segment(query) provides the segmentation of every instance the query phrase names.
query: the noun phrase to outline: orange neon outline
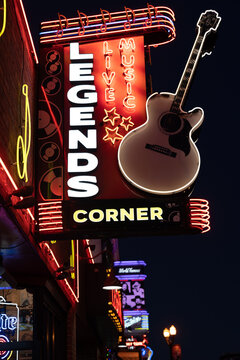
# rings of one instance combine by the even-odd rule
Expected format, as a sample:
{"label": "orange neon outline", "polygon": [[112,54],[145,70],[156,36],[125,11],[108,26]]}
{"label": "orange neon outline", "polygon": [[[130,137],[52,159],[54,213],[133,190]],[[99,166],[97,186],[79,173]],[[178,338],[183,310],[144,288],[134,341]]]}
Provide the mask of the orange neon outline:
{"label": "orange neon outline", "polygon": [[[157,25],[150,26],[152,29],[157,28],[165,28],[170,30],[171,34],[168,39],[165,43],[169,42],[175,39],[175,27],[173,23],[175,19],[175,14],[170,8],[162,6],[157,7],[153,7],[157,10],[159,16],[168,16],[170,19],[153,19],[153,23]],[[146,27],[145,19],[142,23],[138,18],[140,18],[148,16],[152,17],[151,11],[149,11],[149,5],[148,8],[139,9],[133,10],[135,17],[133,22],[132,20],[132,25],[137,27],[130,29],[125,29],[129,32],[142,30],[139,25],[143,24],[143,30]],[[79,23],[79,18],[68,18],[69,27],[71,31],[67,38],[68,41],[78,36],[78,32],[74,32],[72,28],[77,26]],[[125,7],[125,11],[111,13],[111,22],[120,21],[126,19],[128,23],[128,14]],[[54,32],[59,25],[57,19],[52,21],[41,22],[41,30],[53,29]],[[96,26],[102,24],[103,20],[103,15],[92,15],[88,16],[89,24]],[[61,40],[61,39],[55,39],[56,35],[41,35],[40,38],[40,43],[48,42],[57,41]],[[122,33],[123,29],[119,30],[113,30],[118,28],[119,24],[116,26],[110,22],[108,25],[110,26],[110,31],[107,33],[110,34],[113,32],[118,33]],[[96,30],[98,29],[93,29],[95,37],[96,35]],[[88,33],[85,37],[94,35]],[[105,33],[99,32],[97,36]],[[104,24],[106,20],[104,16]],[[66,42],[66,38],[62,39]],[[164,43],[160,43],[156,45],[160,45]]]}
{"label": "orange neon outline", "polygon": [[45,220],[58,219],[62,219],[62,215],[55,216],[51,216],[51,215],[46,216],[48,214],[44,214],[46,215],[44,216],[39,216],[39,222]]}
{"label": "orange neon outline", "polygon": [[[8,178],[12,185],[15,190],[18,190],[18,188],[15,182],[7,168],[4,162],[0,156],[0,163]],[[35,219],[30,209],[26,209],[29,215],[34,222],[35,220]],[[22,199],[21,197],[20,199]]]}
{"label": "orange neon outline", "polygon": [[102,21],[104,25],[106,24],[106,20],[104,14],[105,13],[107,13],[108,17],[109,17],[107,21],[110,22],[112,21],[111,14],[109,11],[105,10],[100,8],[101,13],[102,17]]}
{"label": "orange neon outline", "polygon": [[[38,203],[38,205],[45,205],[43,206],[47,205],[45,206],[49,205],[52,206],[53,203],[49,201],[47,202],[48,201],[44,202]],[[59,201],[57,200],[53,202],[56,204],[62,204],[62,201]]]}
{"label": "orange neon outline", "polygon": [[92,252],[89,246],[90,242],[90,240],[88,239],[84,239],[84,243],[85,242],[87,247],[86,248],[86,252],[89,259],[89,262],[93,264],[95,263]]}
{"label": "orange neon outline", "polygon": [[132,103],[129,102],[133,101],[134,102],[135,100],[135,96],[129,95],[127,95],[123,100],[123,106],[125,106],[127,108],[132,109],[136,108],[136,104],[134,103],[130,104]]}
{"label": "orange neon outline", "polygon": [[123,72],[125,80],[128,82],[129,81],[134,81],[135,79],[135,72],[133,68],[128,68],[124,69],[124,72]]}
{"label": "orange neon outline", "polygon": [[27,30],[29,37],[32,49],[34,56],[34,58],[37,65],[39,62],[35,48],[31,33],[28,22],[25,11],[22,1],[22,0],[19,1],[23,15],[24,20],[27,28]]}
{"label": "orange neon outline", "polygon": [[[110,110],[108,110],[104,109],[104,111],[106,115],[103,119],[103,122],[107,122],[110,121],[113,127],[115,125],[115,121],[116,119],[120,119],[120,113],[119,115],[116,111],[116,107],[114,107]],[[111,117],[108,116],[110,115]]]}
{"label": "orange neon outline", "polygon": [[[119,128],[118,126],[112,129],[107,127],[105,127],[106,134],[103,138],[103,139],[106,143],[106,141],[111,141],[114,145],[116,140],[122,140],[123,136],[122,135],[118,133]],[[113,137],[112,135],[116,135]],[[113,134],[111,135],[110,132],[111,133]]]}
{"label": "orange neon outline", "polygon": [[56,226],[54,227],[49,227],[41,229],[39,229],[39,232],[52,231],[56,231],[63,230],[63,227],[61,226],[57,226],[59,227]]}
{"label": "orange neon outline", "polygon": [[[50,222],[42,222],[40,223],[39,221],[39,226],[44,227],[42,226],[52,225],[54,224],[55,226],[59,225],[59,226],[63,225],[63,221],[52,221],[54,222],[48,221]],[[45,229],[48,230],[48,228]]]}
{"label": "orange neon outline", "polygon": [[109,55],[107,55],[105,59],[105,66],[107,70],[110,70],[111,66],[111,59]]}
{"label": "orange neon outline", "polygon": [[15,182],[7,168],[3,161],[1,157],[0,158],[0,163],[4,170],[8,178],[13,186],[16,191],[18,188]]}
{"label": "orange neon outline", "polygon": [[122,117],[122,123],[121,121],[120,126],[124,127],[126,131],[129,131],[129,127],[133,127],[134,125],[135,124],[131,121],[132,119],[132,117],[130,116],[127,118],[126,119],[123,115]]}
{"label": "orange neon outline", "polygon": [[109,49],[108,45],[109,47],[109,45],[108,41],[104,41],[103,44],[103,53],[104,55],[108,55],[113,53],[113,50]]}
{"label": "orange neon outline", "polygon": [[127,93],[128,95],[132,95],[132,86],[131,82],[127,82]]}
{"label": "orange neon outline", "polygon": [[112,71],[111,70],[110,74],[108,74],[105,72],[102,73],[102,77],[103,77],[104,81],[108,87],[109,86],[110,86],[113,81],[114,78],[116,74],[116,72]]}
{"label": "orange neon outline", "polygon": [[[57,33],[56,34],[57,38],[61,38],[63,35],[63,30],[65,25],[66,30],[68,27],[68,19],[63,15],[59,13],[58,12],[59,25],[59,29],[57,29]],[[65,19],[65,24],[63,27],[63,23],[61,19],[62,17],[64,21]],[[61,30],[61,35],[60,33]]]}
{"label": "orange neon outline", "polygon": [[[78,34],[80,35],[84,35],[85,33],[85,26],[88,26],[89,25],[89,21],[88,17],[85,13],[81,12],[78,9],[77,11],[79,18],[81,26],[82,26],[83,31],[82,34],[79,27]],[[82,15],[86,18],[85,22],[86,21],[85,25],[83,19],[82,21],[82,16],[80,15]]]}
{"label": "orange neon outline", "polygon": [[190,199],[190,204],[189,204],[191,221],[191,225],[196,228],[200,229],[202,233],[208,232],[211,229],[210,224],[209,204],[207,200],[196,198],[198,199]]}
{"label": "orange neon outline", "polygon": [[121,62],[124,67],[130,67],[134,66],[135,62],[135,57],[134,55],[130,55],[130,59],[128,63],[127,60],[127,58],[125,54],[124,53],[121,57]]}
{"label": "orange neon outline", "polygon": [[121,38],[119,42],[119,50],[122,51],[127,51],[131,49],[133,51],[135,51],[136,47],[136,45],[134,39],[135,38],[128,38],[130,39],[122,38]]}
{"label": "orange neon outline", "polygon": [[[175,15],[173,11],[173,10],[168,7],[162,6],[157,6],[157,11],[160,11],[160,13],[168,15],[175,21]],[[116,19],[123,20],[121,19],[126,19],[126,11],[117,11],[119,12],[115,12],[111,13],[111,16],[112,22],[118,20]],[[147,14],[144,12],[148,12],[148,8],[139,8],[141,9],[137,9],[131,10],[134,12],[135,16],[134,20],[138,17],[142,17]],[[42,28],[46,27],[47,28],[53,26],[57,26],[58,24],[58,20],[51,20],[42,22],[41,23]],[[92,15],[88,16],[89,20],[93,23],[103,22],[102,21],[102,17],[101,13],[96,15]],[[78,23],[78,18],[76,17],[74,18],[68,18],[69,24],[70,22],[72,26],[76,26]]]}
{"label": "orange neon outline", "polygon": [[[166,44],[174,40],[176,36],[176,33],[172,26],[168,26],[160,24],[158,24],[151,27],[151,29],[154,29],[159,30],[161,27],[166,29],[167,28],[171,31],[172,35],[169,35],[169,39],[163,42],[154,44],[150,44],[147,46],[154,47]],[[62,38],[55,38],[55,35],[50,35],[48,36],[41,36],[40,39],[40,43],[49,43],[62,41]],[[81,37],[79,37],[77,32],[73,32],[71,36],[69,36],[66,38],[64,38],[65,42],[69,42],[72,40],[76,40]],[[114,31],[109,31],[108,30],[107,35],[115,34],[117,35],[118,34],[122,35],[123,30],[112,30]],[[91,34],[88,34],[83,36],[87,39],[92,37],[96,37],[95,33]],[[139,33],[141,29],[142,28],[133,29],[135,28],[131,29],[124,30],[128,32],[133,32],[138,30]],[[102,34],[106,34],[101,32],[97,35],[99,38]]]}
{"label": "orange neon outline", "polygon": [[129,14],[128,13],[128,9],[130,11],[132,18],[132,22],[136,21],[135,20],[135,14],[134,10],[131,9],[126,7],[125,5],[124,7],[125,11],[127,20],[128,20],[129,23],[130,21]]}
{"label": "orange neon outline", "polygon": [[59,141],[60,139],[61,146],[63,146],[63,139],[61,131],[58,124],[57,123],[55,116],[53,112],[49,101],[47,95],[43,86],[41,84],[41,88],[46,102],[50,113],[52,117],[53,121],[55,125],[59,136]]}
{"label": "orange neon outline", "polygon": [[105,91],[105,102],[114,102],[115,100],[115,93],[114,95],[115,89],[113,88],[106,88]]}

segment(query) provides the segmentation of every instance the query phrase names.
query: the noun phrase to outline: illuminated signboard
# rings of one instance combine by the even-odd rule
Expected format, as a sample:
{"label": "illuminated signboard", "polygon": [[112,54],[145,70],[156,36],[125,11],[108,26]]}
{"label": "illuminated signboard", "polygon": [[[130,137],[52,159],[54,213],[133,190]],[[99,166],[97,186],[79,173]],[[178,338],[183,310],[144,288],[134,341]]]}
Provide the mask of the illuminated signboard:
{"label": "illuminated signboard", "polygon": [[[7,303],[3,297],[0,297],[0,343],[7,343],[13,341],[19,341],[19,309],[16,303]],[[0,360],[7,359],[15,360],[19,359],[18,358],[18,351],[7,350],[5,351],[0,351]]]}
{"label": "illuminated signboard", "polygon": [[145,270],[146,263],[141,260],[136,261],[114,261],[114,267],[116,276],[120,281],[122,285],[122,305],[124,321],[124,334],[127,336],[134,336],[143,335],[147,333],[149,329],[149,323],[148,321],[149,315],[147,311],[146,312],[145,299],[144,280],[146,279]]}
{"label": "illuminated signboard", "polygon": [[[200,232],[204,229],[191,223],[190,204],[189,199],[164,199],[153,197],[131,186],[122,175],[119,168],[117,157],[119,145],[128,133],[143,124],[146,120],[145,47],[174,40],[175,32],[173,22],[174,16],[170,8],[149,6],[145,9],[131,11],[125,7],[125,12],[111,13],[102,10],[99,16],[88,16],[78,11],[78,18],[68,19],[59,14],[59,20],[42,23],[40,38],[41,43],[39,87],[40,91],[38,118],[37,200],[38,204],[37,210],[38,236],[40,240],[51,240],[54,233],[54,239],[91,238],[106,236],[115,237],[142,234]],[[119,32],[122,26],[125,32]]]}
{"label": "illuminated signboard", "polygon": [[175,38],[175,30],[174,23],[175,17],[173,12],[170,8],[162,6],[153,6],[148,3],[146,8],[138,9],[132,9],[125,7],[123,11],[111,13],[106,10],[100,9],[101,13],[97,15],[93,15],[89,16],[77,10],[77,17],[68,19],[62,14],[58,14],[58,20],[42,22],[41,24],[40,43],[44,44],[69,42],[75,40],[81,43],[95,41],[96,37],[100,40],[125,36],[136,36],[145,32],[145,43],[152,46],[168,42]]}
{"label": "illuminated signboard", "polygon": [[148,319],[149,315],[147,311],[136,311],[134,316],[133,311],[124,311],[124,332],[126,336],[129,335],[129,336],[133,335],[135,336],[145,334],[148,332],[149,328],[149,323]]}
{"label": "illuminated signboard", "polygon": [[125,278],[129,279],[131,278],[136,279],[141,278],[143,281],[146,277],[146,275],[144,275],[144,269],[146,265],[145,261],[140,260],[136,261],[116,261],[114,262],[115,270],[115,274],[121,281],[121,276],[124,281]]}
{"label": "illuminated signboard", "polygon": [[108,302],[108,307],[109,305],[108,311],[108,315],[115,325],[118,331],[118,332],[122,333],[123,326],[122,307],[121,292],[118,290],[111,290],[110,292],[109,290],[109,295],[111,298]]}

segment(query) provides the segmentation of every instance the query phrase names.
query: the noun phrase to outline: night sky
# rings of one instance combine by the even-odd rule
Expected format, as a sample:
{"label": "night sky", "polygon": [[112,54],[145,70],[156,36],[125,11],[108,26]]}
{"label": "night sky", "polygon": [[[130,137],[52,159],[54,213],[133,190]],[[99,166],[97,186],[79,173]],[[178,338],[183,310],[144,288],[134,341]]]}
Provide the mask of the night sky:
{"label": "night sky", "polygon": [[[173,42],[151,50],[153,87],[154,92],[175,92],[195,38],[195,27],[200,14],[208,9],[215,9],[222,18],[215,48],[212,54],[200,60],[183,109],[187,111],[197,106],[202,107],[205,113],[204,124],[197,144],[201,157],[201,168],[192,197],[206,198],[209,202],[211,214],[211,231],[202,235],[194,235],[162,237],[119,239],[120,260],[144,260],[147,264],[147,278],[145,282],[147,309],[150,314],[150,325],[149,344],[154,352],[153,360],[165,360],[169,358],[168,348],[162,335],[163,329],[173,323],[177,328],[176,342],[182,345],[183,360],[217,360],[221,355],[231,352],[240,353],[240,308],[239,225],[238,193],[239,141],[239,95],[238,88],[239,74],[238,27],[240,6],[238,1],[208,0],[196,1],[184,0],[152,1],[152,5],[168,6],[175,12],[176,18],[175,22],[177,37]],[[98,14],[101,8],[110,11],[121,11],[126,6],[134,9],[148,6],[146,2],[141,0],[88,2],[82,2],[75,0],[44,0],[37,2],[30,0],[23,0],[32,33],[37,48],[38,34],[40,21],[57,19],[58,11],[68,17],[75,17],[77,9],[89,15]]]}

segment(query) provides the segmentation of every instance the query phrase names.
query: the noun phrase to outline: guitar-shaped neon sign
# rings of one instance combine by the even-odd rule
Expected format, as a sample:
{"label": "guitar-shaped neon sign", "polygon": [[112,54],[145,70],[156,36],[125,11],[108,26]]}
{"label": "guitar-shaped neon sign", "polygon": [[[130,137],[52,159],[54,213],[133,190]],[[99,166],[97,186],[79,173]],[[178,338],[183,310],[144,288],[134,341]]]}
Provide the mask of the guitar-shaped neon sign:
{"label": "guitar-shaped neon sign", "polygon": [[123,175],[131,184],[140,189],[147,192],[160,195],[172,195],[177,193],[190,191],[190,189],[194,183],[198,174],[200,165],[200,156],[198,150],[192,137],[203,121],[204,113],[202,109],[198,107],[188,112],[183,112],[182,107],[189,85],[197,64],[200,57],[211,53],[204,50],[204,44],[206,39],[209,34],[215,33],[221,20],[216,11],[212,10],[206,10],[200,17],[197,23],[197,35],[194,44],[175,94],[169,93],[154,93],[148,99],[146,105],[147,117],[147,121],[142,125],[128,133],[123,139],[118,150],[118,161],[119,167]]}

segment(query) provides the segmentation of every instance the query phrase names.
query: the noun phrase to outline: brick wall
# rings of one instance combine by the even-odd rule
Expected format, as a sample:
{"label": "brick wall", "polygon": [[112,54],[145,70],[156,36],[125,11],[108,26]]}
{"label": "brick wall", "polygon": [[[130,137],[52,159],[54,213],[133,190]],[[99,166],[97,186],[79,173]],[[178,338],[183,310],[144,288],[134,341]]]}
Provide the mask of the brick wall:
{"label": "brick wall", "polygon": [[[22,85],[26,83],[29,87],[29,95],[32,126],[34,130],[35,114],[35,105],[36,93],[35,89],[36,85],[36,65],[33,57],[26,27],[21,11],[19,0],[7,0],[7,18],[6,29],[0,39],[0,135],[0,155],[10,172],[18,186],[26,185],[24,182],[19,180],[16,167],[16,144],[18,135],[24,136],[24,124],[25,98],[22,94]],[[29,184],[32,180],[33,174],[33,138],[32,136],[30,152],[28,159]]]}

